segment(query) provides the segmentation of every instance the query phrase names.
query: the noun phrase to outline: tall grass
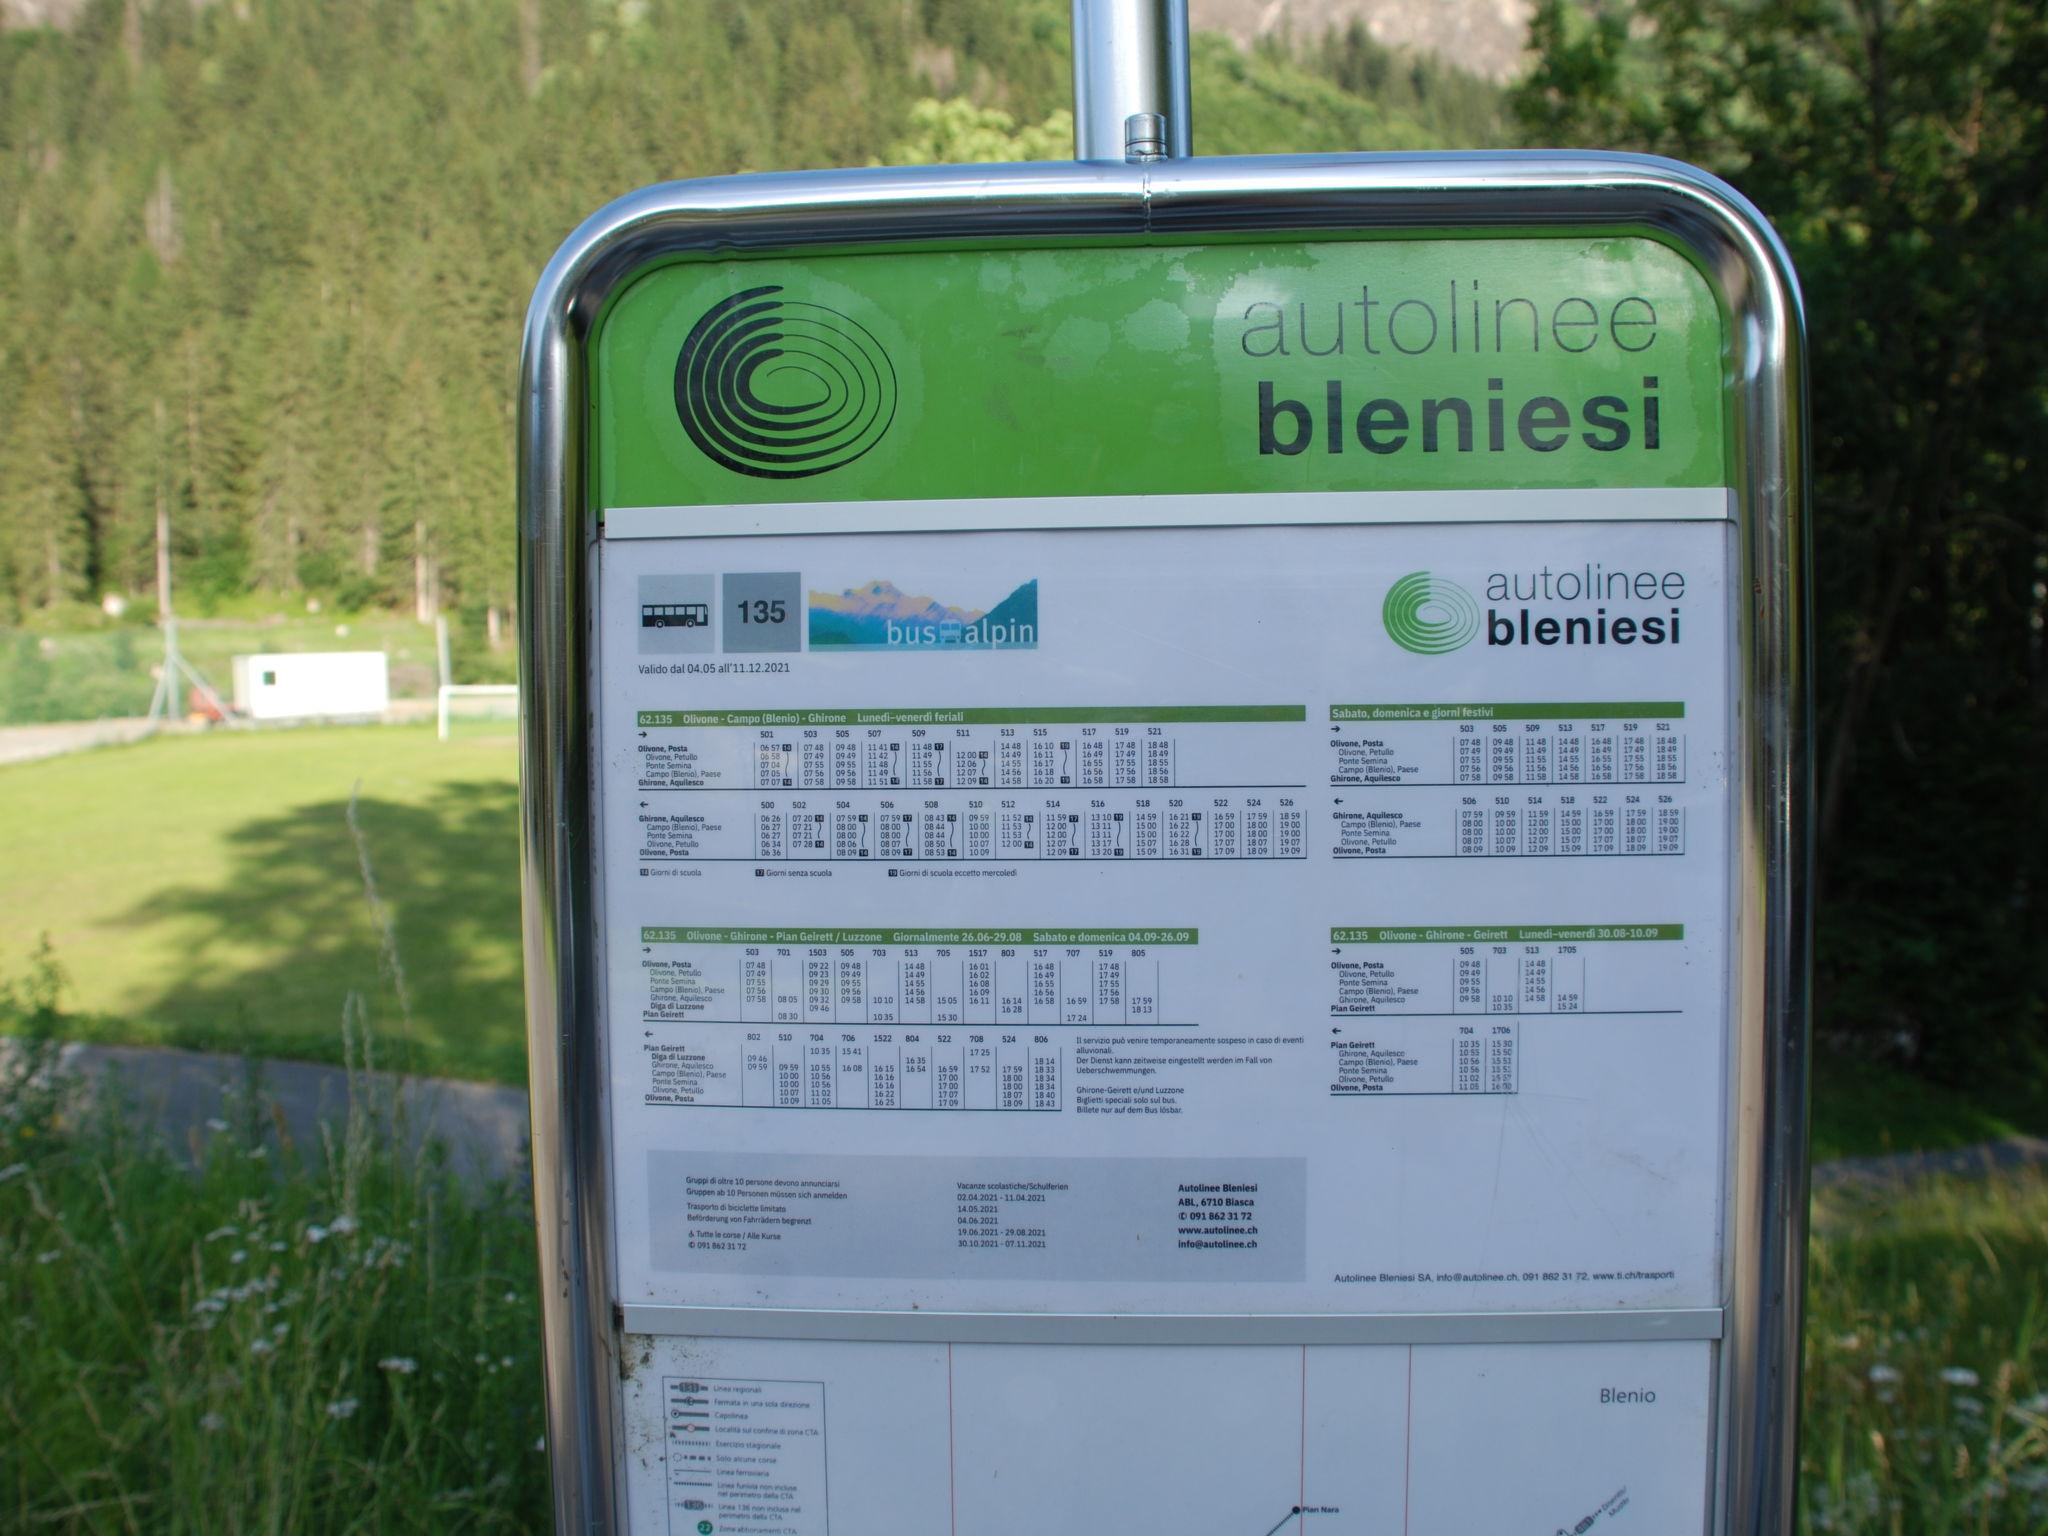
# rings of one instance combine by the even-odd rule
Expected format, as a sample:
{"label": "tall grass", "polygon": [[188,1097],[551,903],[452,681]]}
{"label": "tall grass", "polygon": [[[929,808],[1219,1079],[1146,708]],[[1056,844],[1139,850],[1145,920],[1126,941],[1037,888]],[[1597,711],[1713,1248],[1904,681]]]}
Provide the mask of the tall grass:
{"label": "tall grass", "polygon": [[1809,1290],[1805,1388],[1803,1494],[1808,1531],[1893,1536],[2000,1536],[2048,1532],[2048,1184],[2038,1171],[2023,1170],[1980,1179],[1937,1180],[1826,1196],[1816,1207]]}
{"label": "tall grass", "polygon": [[33,1050],[15,1053],[0,1090],[0,1529],[100,1533],[313,1533],[544,1530],[546,1503],[531,1212],[522,1189],[464,1184],[433,1150],[413,1158],[365,1089],[321,1146],[295,1146],[253,1083],[180,1154],[139,1132],[118,1096],[83,1101]]}

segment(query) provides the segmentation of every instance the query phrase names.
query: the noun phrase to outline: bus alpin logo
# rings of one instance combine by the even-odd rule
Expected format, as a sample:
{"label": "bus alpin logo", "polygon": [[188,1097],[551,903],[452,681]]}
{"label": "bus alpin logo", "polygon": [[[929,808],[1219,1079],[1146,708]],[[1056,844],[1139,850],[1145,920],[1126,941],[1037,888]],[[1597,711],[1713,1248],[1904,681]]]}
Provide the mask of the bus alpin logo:
{"label": "bus alpin logo", "polygon": [[1390,639],[1406,650],[1421,655],[1443,654],[1465,646],[1479,633],[1480,613],[1476,600],[1461,586],[1421,570],[1398,579],[1387,592],[1382,611],[1383,624]]}
{"label": "bus alpin logo", "polygon": [[787,300],[778,284],[744,290],[709,307],[680,348],[675,375],[676,409],[685,432],[709,459],[736,473],[765,478],[803,478],[844,466],[872,449],[890,427],[897,405],[897,376],[887,355],[871,332],[844,314],[817,304]]}

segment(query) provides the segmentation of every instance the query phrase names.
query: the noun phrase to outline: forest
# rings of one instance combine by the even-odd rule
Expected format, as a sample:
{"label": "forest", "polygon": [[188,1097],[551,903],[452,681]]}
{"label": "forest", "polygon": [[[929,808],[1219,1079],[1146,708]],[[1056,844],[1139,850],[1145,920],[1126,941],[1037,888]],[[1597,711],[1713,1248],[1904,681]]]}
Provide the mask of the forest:
{"label": "forest", "polygon": [[[470,0],[88,0],[72,27],[0,34],[0,643],[34,665],[37,636],[100,623],[108,592],[148,607],[158,512],[173,526],[181,608],[197,614],[263,602],[456,615],[465,633],[508,635],[512,597],[512,407],[518,328],[535,273],[581,215],[618,193],[657,180],[759,169],[1066,154],[1067,14],[1058,0]],[[1673,154],[1728,177],[1772,218],[1800,266],[1809,308],[1815,522],[1819,1035],[2041,1116],[2048,1002],[2048,307],[2048,19],[2041,4],[1990,0],[1543,0],[1531,25],[1531,70],[1510,91],[1376,47],[1362,28],[1240,51],[1219,37],[1195,40],[1200,152],[1569,145]]]}
{"label": "forest", "polygon": [[[217,5],[91,0],[70,32],[28,28],[0,42],[0,625],[151,590],[157,510],[170,512],[182,606],[202,613],[243,593],[317,594],[344,610],[380,604],[504,617],[512,599],[512,415],[519,326],[535,275],[583,214],[649,181],[767,169],[1070,155],[1066,8],[1049,0],[749,0],[427,0],[253,0]],[[1495,89],[1452,71],[1395,60],[1358,31],[1318,49],[1318,68],[1203,38],[1199,67],[1205,150],[1412,148],[1496,137],[1504,115]]]}

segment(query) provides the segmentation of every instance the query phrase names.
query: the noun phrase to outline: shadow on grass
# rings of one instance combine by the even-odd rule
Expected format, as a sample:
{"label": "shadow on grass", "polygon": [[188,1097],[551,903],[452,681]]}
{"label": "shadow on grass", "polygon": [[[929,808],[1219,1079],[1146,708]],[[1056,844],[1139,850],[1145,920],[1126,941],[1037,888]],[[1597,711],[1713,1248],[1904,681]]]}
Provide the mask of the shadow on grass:
{"label": "shadow on grass", "polygon": [[122,923],[165,926],[187,951],[179,979],[130,1005],[179,1046],[340,1060],[343,1000],[352,990],[368,1000],[379,1067],[524,1082],[523,1004],[521,996],[516,787],[496,780],[444,784],[422,803],[360,797],[355,809],[380,900],[395,940],[397,971],[381,952],[379,919],[366,888],[346,800],[328,801],[247,823],[227,835],[231,871],[221,884],[172,887],[122,913]]}

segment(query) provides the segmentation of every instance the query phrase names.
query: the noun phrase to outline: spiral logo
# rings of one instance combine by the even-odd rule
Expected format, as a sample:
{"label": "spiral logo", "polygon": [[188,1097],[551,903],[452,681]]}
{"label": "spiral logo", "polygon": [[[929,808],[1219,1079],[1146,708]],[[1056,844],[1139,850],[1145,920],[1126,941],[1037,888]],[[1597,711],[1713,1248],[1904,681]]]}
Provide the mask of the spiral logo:
{"label": "spiral logo", "polygon": [[1479,606],[1470,593],[1459,585],[1426,572],[1415,572],[1398,579],[1389,590],[1383,604],[1382,619],[1388,636],[1401,647],[1416,654],[1437,655],[1460,649],[1476,636],[1480,623]]}
{"label": "spiral logo", "polygon": [[763,478],[802,478],[838,468],[864,455],[885,435],[897,407],[897,379],[890,359],[872,334],[847,316],[824,306],[782,299],[779,284],[752,288],[713,305],[698,321],[680,349],[675,372],[676,407],[684,430],[706,457],[735,472]]}

